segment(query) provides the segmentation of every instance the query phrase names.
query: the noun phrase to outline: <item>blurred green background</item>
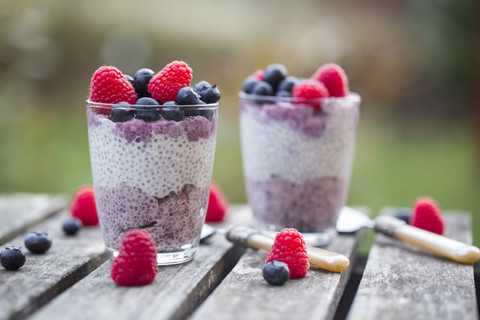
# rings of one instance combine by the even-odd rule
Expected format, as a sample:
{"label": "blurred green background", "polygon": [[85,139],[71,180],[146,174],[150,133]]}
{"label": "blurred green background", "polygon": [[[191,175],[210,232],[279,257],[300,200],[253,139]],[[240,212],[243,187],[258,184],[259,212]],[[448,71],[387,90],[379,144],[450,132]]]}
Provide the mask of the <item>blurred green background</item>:
{"label": "blurred green background", "polygon": [[241,164],[238,128],[237,94],[245,76],[275,61],[284,64],[293,76],[308,77],[325,62],[335,62],[343,66],[349,76],[351,90],[363,96],[355,162],[348,203],[370,207],[374,215],[384,206],[412,206],[417,196],[428,195],[434,197],[443,209],[457,209],[472,212],[474,220],[474,243],[479,244],[480,219],[478,138],[479,134],[479,31],[478,2],[473,0],[407,1],[390,0],[344,1],[289,1],[279,0],[257,1],[162,1],[158,0],[116,1],[0,0],[0,192],[27,192],[72,193],[77,186],[91,182],[84,101],[87,97],[91,75],[101,65],[114,65],[131,76],[138,68],[147,67],[157,71],[172,60],[184,60],[194,69],[194,82],[204,79],[219,85],[222,94],[214,177],[232,203],[246,202]]}

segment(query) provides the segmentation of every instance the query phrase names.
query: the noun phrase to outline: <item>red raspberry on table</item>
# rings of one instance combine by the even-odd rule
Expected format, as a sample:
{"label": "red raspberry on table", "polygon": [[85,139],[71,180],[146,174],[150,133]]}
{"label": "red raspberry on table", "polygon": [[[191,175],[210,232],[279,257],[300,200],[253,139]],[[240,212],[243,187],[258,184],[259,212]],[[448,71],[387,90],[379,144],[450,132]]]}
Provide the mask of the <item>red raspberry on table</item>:
{"label": "red raspberry on table", "polygon": [[93,187],[90,185],[80,187],[76,190],[72,198],[70,205],[70,210],[72,217],[76,218],[80,220],[84,226],[89,226],[96,225],[99,223],[95,200]]}
{"label": "red raspberry on table", "polygon": [[219,187],[212,181],[210,190],[209,199],[206,216],[206,222],[221,222],[225,217],[229,204],[227,199]]}
{"label": "red raspberry on table", "polygon": [[288,265],[290,272],[290,278],[299,277],[305,277],[310,266],[305,243],[302,234],[295,229],[291,228],[287,228],[280,231],[277,235],[271,250],[268,254],[265,263],[276,260],[280,260]]}
{"label": "red raspberry on table", "polygon": [[345,72],[341,67],[334,63],[329,63],[320,67],[311,78],[323,83],[327,89],[330,96],[335,97],[344,97],[349,93],[348,80],[347,76]]}
{"label": "red raspberry on table", "polygon": [[[311,79],[307,79],[309,80],[304,80],[297,82],[294,86],[292,90],[292,97],[297,98],[311,99],[315,99],[329,97],[328,91],[322,83]],[[321,108],[321,101],[311,104],[315,109],[320,110]],[[302,101],[298,102],[302,104]]]}
{"label": "red raspberry on table", "polygon": [[[132,85],[122,73],[120,70],[112,66],[102,66],[96,70],[91,80],[90,89],[90,100],[94,102],[113,104],[123,101],[133,105],[137,100],[135,90]],[[101,113],[109,113],[108,110]]]}
{"label": "red raspberry on table", "polygon": [[168,101],[176,101],[176,97],[178,92],[181,88],[189,86],[192,78],[193,71],[184,61],[173,61],[165,66],[162,70],[153,76],[148,85],[148,90],[154,100],[158,100],[164,103]]}
{"label": "red raspberry on table", "polygon": [[145,230],[137,229],[133,229],[124,234],[118,255],[112,263],[111,277],[118,286],[139,286],[149,284],[153,282],[158,271],[156,256],[157,254],[156,247],[149,233]]}
{"label": "red raspberry on table", "polygon": [[438,205],[434,199],[429,197],[424,196],[417,199],[415,203],[410,221],[410,225],[438,234],[443,235],[445,227],[445,222],[443,218],[442,213]]}

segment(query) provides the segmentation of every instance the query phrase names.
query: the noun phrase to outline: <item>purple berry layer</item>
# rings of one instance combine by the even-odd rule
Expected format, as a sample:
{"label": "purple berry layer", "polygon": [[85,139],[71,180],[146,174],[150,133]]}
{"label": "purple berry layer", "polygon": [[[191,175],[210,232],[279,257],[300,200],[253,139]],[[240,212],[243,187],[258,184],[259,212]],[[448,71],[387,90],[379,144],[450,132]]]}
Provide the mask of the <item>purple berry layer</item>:
{"label": "purple berry layer", "polygon": [[296,228],[302,232],[323,232],[335,225],[339,211],[344,203],[348,182],[344,180],[333,177],[323,177],[296,183],[287,181],[277,176],[273,176],[269,179],[264,181],[246,180],[248,196],[249,202],[259,224],[268,229],[279,230],[286,227]]}
{"label": "purple berry layer", "polygon": [[180,122],[168,121],[163,119],[153,122],[146,122],[135,118],[125,122],[112,122],[109,116],[95,113],[92,109],[87,108],[90,153],[94,188],[100,223],[106,244],[110,248],[118,250],[124,232],[134,228],[145,228],[152,236],[159,252],[176,252],[198,246],[200,232],[205,216],[213,166],[216,136],[216,115],[210,120],[200,116],[186,118]]}

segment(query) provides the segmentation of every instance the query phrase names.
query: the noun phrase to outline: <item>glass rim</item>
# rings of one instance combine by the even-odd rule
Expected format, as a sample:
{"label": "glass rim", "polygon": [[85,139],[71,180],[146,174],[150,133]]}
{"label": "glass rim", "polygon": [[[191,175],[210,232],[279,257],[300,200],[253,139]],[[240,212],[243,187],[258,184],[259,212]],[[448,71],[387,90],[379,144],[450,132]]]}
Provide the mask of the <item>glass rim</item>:
{"label": "glass rim", "polygon": [[250,94],[240,91],[238,95],[240,99],[246,100],[272,102],[276,102],[299,103],[304,103],[308,104],[318,102],[341,101],[348,102],[346,101],[356,102],[360,102],[361,98],[360,95],[354,92],[350,92],[347,96],[341,97],[330,97],[309,99],[307,98],[303,98],[271,96],[264,96],[260,95]]}
{"label": "glass rim", "polygon": [[[160,104],[158,105],[143,105],[131,104],[128,106],[117,107],[118,109],[133,110],[138,109],[136,108],[149,109],[174,110],[183,109],[213,110],[218,109],[219,102],[207,104],[183,105],[178,104],[176,105],[171,105],[165,106]],[[90,107],[112,109],[116,103],[107,103],[95,102],[88,99],[86,100],[87,108]]]}

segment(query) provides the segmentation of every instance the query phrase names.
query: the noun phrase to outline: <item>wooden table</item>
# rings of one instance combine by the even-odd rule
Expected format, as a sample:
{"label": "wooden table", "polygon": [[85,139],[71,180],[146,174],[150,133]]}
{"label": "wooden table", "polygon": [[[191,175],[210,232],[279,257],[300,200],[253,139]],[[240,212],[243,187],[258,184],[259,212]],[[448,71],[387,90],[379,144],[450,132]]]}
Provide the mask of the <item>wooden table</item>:
{"label": "wooden table", "polygon": [[[335,273],[312,267],[305,278],[289,280],[284,286],[276,287],[267,284],[263,279],[261,273],[267,253],[234,245],[218,234],[202,243],[193,261],[182,265],[161,267],[154,283],[148,286],[128,288],[116,286],[109,276],[111,265],[98,227],[83,228],[75,237],[66,237],[61,230],[61,222],[68,217],[67,198],[63,196],[17,194],[0,196],[0,248],[9,245],[22,246],[25,235],[30,231],[48,232],[53,238],[52,248],[44,255],[27,254],[27,263],[18,271],[7,271],[0,267],[0,319],[180,319],[410,319],[478,319],[474,266],[455,263],[430,254],[382,235],[376,235],[368,257],[358,257],[358,249],[365,236],[364,231],[338,237],[326,248],[350,257],[351,266],[343,273]],[[447,236],[471,243],[470,217],[467,213],[447,213]],[[246,206],[233,206],[227,223],[244,221],[250,213]],[[393,209],[386,209],[384,213],[391,213]]]}

